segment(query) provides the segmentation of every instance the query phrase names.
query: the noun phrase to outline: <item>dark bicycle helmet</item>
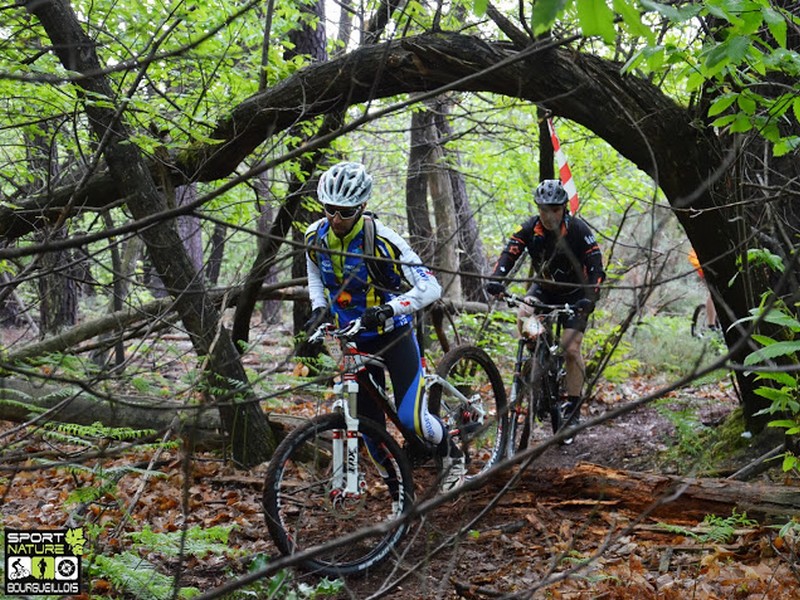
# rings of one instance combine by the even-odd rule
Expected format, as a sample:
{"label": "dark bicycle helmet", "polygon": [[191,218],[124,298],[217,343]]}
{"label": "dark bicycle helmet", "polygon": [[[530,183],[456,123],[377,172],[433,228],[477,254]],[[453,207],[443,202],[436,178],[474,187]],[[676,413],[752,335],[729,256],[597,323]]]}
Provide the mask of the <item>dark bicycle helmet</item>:
{"label": "dark bicycle helmet", "polygon": [[341,207],[359,206],[367,202],[371,194],[373,182],[372,178],[367,172],[363,164],[354,162],[343,162],[335,165],[326,171],[320,178],[317,189],[320,202]]}
{"label": "dark bicycle helmet", "polygon": [[556,179],[545,179],[537,187],[534,193],[534,200],[537,205],[563,205],[567,203],[568,199],[568,195],[561,182]]}

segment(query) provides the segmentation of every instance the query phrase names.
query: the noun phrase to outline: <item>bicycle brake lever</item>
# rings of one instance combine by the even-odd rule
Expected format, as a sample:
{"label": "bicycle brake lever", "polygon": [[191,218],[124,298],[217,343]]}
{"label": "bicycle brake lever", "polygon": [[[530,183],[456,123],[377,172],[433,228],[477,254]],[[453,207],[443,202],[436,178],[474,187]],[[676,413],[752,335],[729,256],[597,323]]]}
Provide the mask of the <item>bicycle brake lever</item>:
{"label": "bicycle brake lever", "polygon": [[325,322],[319,325],[312,335],[308,338],[307,342],[311,344],[316,343],[322,340],[327,332],[333,324]]}
{"label": "bicycle brake lever", "polygon": [[343,330],[339,333],[344,337],[348,337],[352,336],[356,334],[365,328],[361,325],[361,317],[359,317]]}

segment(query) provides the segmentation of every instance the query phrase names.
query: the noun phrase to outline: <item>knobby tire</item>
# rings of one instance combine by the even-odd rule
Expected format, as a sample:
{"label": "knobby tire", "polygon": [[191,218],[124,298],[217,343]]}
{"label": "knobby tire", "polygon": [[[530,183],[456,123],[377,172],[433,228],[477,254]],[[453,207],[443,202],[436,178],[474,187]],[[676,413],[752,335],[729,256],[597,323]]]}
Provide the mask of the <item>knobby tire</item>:
{"label": "knobby tire", "polygon": [[[410,461],[398,444],[383,426],[365,418],[359,418],[359,434],[358,472],[365,478],[359,498],[349,500],[331,490],[332,468],[332,440],[335,432],[343,437],[346,429],[343,413],[332,413],[315,418],[291,432],[279,445],[270,461],[265,477],[263,504],[268,530],[280,552],[289,555],[329,542],[358,530],[395,519],[393,500],[401,501],[401,514],[411,509],[414,495]],[[334,577],[363,574],[387,558],[406,532],[407,523],[398,523],[383,532],[325,550],[301,563],[304,569],[322,575]],[[367,451],[364,436],[370,439],[372,447],[378,449],[387,478],[383,477],[378,466]]]}
{"label": "knobby tire", "polygon": [[443,356],[437,368],[437,374],[457,387],[468,398],[480,396],[480,406],[486,412],[482,422],[477,422],[477,412],[462,404],[458,398],[445,393],[441,385],[431,386],[428,402],[430,411],[441,418],[449,430],[457,432],[455,439],[467,459],[467,477],[474,477],[482,473],[504,458],[509,420],[505,390],[501,375],[495,364],[486,352],[476,346],[464,345],[453,348]]}
{"label": "knobby tire", "polygon": [[559,402],[559,384],[556,374],[557,368],[551,369],[547,367],[549,361],[555,359],[551,356],[539,354],[530,354],[520,374],[520,384],[519,397],[517,405],[521,410],[512,410],[509,435],[512,441],[512,452],[518,452],[527,449],[533,427],[535,422],[549,419],[553,433],[557,433],[564,424]]}

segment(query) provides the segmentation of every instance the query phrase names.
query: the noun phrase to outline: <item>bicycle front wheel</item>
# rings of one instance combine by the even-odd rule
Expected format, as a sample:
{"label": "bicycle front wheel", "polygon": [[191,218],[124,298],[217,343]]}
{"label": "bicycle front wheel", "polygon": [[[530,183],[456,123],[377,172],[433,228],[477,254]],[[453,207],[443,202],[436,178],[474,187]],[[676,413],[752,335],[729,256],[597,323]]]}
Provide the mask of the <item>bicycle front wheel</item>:
{"label": "bicycle front wheel", "polygon": [[[357,464],[349,464],[347,468],[357,467],[359,492],[355,494],[347,494],[341,482],[344,464],[336,465],[333,456],[334,439],[346,440],[346,429],[343,414],[335,413],[318,417],[296,429],[281,442],[270,461],[265,478],[263,505],[269,532],[281,553],[288,555],[304,552],[315,546],[327,544],[325,548],[300,562],[309,571],[334,577],[364,573],[385,559],[400,541],[408,526],[403,522],[382,532],[354,539],[349,534],[393,519],[410,510],[413,502],[413,484],[410,463],[396,442],[384,427],[368,419],[360,418]],[[338,536],[348,537],[346,544],[333,544]]]}
{"label": "bicycle front wheel", "polygon": [[532,432],[536,423],[549,420],[553,433],[557,433],[564,424],[559,401],[559,383],[556,377],[543,365],[550,359],[540,356],[530,356],[523,365],[520,374],[520,410],[512,411],[510,433],[513,452],[520,452],[528,447]]}
{"label": "bicycle front wheel", "polygon": [[500,373],[491,358],[481,348],[466,345],[454,348],[444,355],[437,369],[437,374],[456,389],[458,393],[441,384],[431,386],[428,402],[430,411],[440,417],[454,437],[465,456],[468,476],[476,476],[490,468],[503,457],[508,427],[508,414],[505,390]]}

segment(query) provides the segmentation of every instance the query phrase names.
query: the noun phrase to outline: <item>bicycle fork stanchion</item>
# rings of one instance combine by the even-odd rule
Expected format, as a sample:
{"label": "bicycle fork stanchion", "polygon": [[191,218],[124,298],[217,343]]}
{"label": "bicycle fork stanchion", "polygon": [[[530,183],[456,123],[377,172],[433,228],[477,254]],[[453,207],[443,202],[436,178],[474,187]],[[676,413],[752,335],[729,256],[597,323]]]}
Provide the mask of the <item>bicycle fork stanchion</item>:
{"label": "bicycle fork stanchion", "polygon": [[357,402],[358,382],[351,380],[347,380],[334,385],[334,392],[346,401],[338,400],[335,407],[342,410],[346,427],[343,434],[335,433],[332,445],[333,473],[331,495],[343,493],[348,498],[357,497],[361,491],[358,466],[359,422],[358,418],[354,416]]}

